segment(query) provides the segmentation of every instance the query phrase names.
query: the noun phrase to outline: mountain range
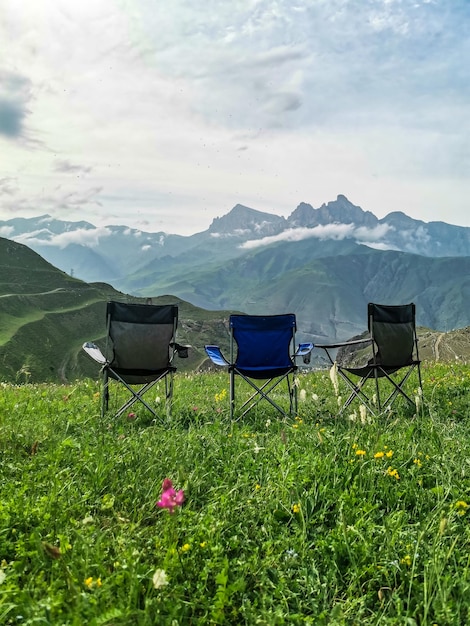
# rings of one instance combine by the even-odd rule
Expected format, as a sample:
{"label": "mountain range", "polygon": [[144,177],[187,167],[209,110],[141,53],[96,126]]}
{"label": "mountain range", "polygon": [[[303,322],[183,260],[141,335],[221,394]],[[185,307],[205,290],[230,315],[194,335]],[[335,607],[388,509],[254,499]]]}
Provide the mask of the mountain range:
{"label": "mountain range", "polygon": [[303,202],[286,218],[237,204],[227,215],[214,219],[208,230],[189,236],[144,232],[124,226],[96,227],[87,222],[67,222],[45,215],[35,218],[17,218],[0,222],[0,235],[26,245],[62,271],[89,283],[110,283],[113,288],[137,298],[169,294],[205,310],[235,310],[255,314],[296,312],[302,340],[318,341],[345,339],[362,332],[366,325],[366,302],[399,303],[415,301],[419,324],[438,331],[470,326],[470,313],[467,306],[470,294],[470,229],[441,222],[428,223],[413,219],[401,212],[393,212],[381,219],[353,204],[342,194],[337,199],[317,208]]}

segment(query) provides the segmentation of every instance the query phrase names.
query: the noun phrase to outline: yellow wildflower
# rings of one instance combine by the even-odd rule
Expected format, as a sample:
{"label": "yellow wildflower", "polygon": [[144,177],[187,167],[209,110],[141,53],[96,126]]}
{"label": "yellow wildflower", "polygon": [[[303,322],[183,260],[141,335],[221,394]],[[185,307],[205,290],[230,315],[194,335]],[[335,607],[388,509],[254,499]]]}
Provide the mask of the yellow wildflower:
{"label": "yellow wildflower", "polygon": [[407,554],[401,559],[401,563],[407,565],[408,567],[411,566],[412,562],[412,560],[411,556]]}
{"label": "yellow wildflower", "polygon": [[387,458],[391,458],[393,456],[393,452],[392,450],[388,450],[386,453]]}
{"label": "yellow wildflower", "polygon": [[374,454],[374,458],[378,459],[383,458],[385,453],[383,451],[379,451]]}
{"label": "yellow wildflower", "polygon": [[361,449],[356,449],[355,454],[358,456],[364,456],[366,453],[367,452]]}
{"label": "yellow wildflower", "polygon": [[220,393],[216,393],[215,396],[215,400],[217,403],[222,402],[225,398],[227,394],[227,390],[225,389],[223,389]]}
{"label": "yellow wildflower", "polygon": [[300,512],[300,504],[297,503],[293,505],[292,508],[293,513],[296,514]]}
{"label": "yellow wildflower", "polygon": [[190,545],[189,543],[185,543],[181,548],[181,552],[186,552],[190,550]]}

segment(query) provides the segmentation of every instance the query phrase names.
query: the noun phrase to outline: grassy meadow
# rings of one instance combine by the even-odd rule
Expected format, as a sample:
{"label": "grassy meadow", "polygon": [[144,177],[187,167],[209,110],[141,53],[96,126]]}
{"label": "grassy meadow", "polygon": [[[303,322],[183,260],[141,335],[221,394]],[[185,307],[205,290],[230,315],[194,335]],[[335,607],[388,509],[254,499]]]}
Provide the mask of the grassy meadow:
{"label": "grassy meadow", "polygon": [[[225,373],[177,374],[172,418],[157,425],[140,407],[120,419],[100,418],[99,381],[87,380],[70,385],[2,384],[0,396],[0,624],[89,626],[218,624],[237,625],[460,625],[470,623],[470,371],[465,365],[432,365],[423,367],[424,401],[415,409],[397,401],[396,408],[379,418],[350,411],[338,418],[338,403],[327,370],[298,375],[299,409],[295,420],[280,419],[268,405],[262,405],[241,421],[229,421],[228,377]],[[184,492],[184,503],[171,512],[157,506],[165,477]],[[163,408],[156,390],[148,397]]]}

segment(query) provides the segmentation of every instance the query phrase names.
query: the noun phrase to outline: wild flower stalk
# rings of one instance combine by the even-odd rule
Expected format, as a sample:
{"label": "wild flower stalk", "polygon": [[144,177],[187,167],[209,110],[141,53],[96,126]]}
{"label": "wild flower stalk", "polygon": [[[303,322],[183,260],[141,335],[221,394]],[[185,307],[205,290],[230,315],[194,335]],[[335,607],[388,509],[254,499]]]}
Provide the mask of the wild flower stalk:
{"label": "wild flower stalk", "polygon": [[330,379],[333,385],[334,391],[336,396],[338,396],[339,392],[338,376],[337,372],[338,372],[337,364],[335,361],[334,363],[330,369]]}
{"label": "wild flower stalk", "polygon": [[159,501],[155,505],[161,508],[166,508],[170,514],[173,514],[176,507],[182,505],[184,501],[184,494],[183,490],[179,490],[178,492],[174,489],[172,481],[168,478],[165,478],[162,485],[162,494]]}

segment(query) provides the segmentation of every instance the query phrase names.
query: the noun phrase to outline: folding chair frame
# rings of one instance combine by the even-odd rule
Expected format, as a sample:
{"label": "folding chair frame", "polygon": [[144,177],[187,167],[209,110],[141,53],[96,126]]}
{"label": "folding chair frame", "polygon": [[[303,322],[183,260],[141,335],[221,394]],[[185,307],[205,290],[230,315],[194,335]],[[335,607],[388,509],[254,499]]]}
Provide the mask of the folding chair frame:
{"label": "folding chair frame", "polygon": [[[254,408],[263,399],[268,402],[285,417],[291,417],[296,414],[298,405],[297,398],[297,388],[293,379],[295,373],[298,368],[295,367],[275,379],[268,379],[260,386],[256,385],[253,380],[232,366],[229,368],[230,374],[230,396],[231,418],[232,420],[236,410],[235,393],[235,378],[237,374],[254,389],[254,393],[238,408],[243,412],[239,415],[239,419],[243,418],[246,414]],[[276,402],[269,395],[284,379],[286,383],[289,396],[289,412],[287,412]]]}
{"label": "folding chair frame", "polygon": [[[360,400],[373,415],[379,414],[393,403],[398,396],[405,398],[409,404],[415,406],[415,402],[405,390],[404,387],[412,373],[416,370],[420,389],[422,390],[422,382],[418,346],[418,341],[415,323],[415,305],[412,303],[408,305],[377,305],[369,302],[368,309],[368,322],[369,336],[361,339],[325,345],[316,344],[316,347],[324,350],[332,366],[336,366],[338,374],[352,391],[340,410],[340,414],[356,399]],[[409,315],[408,320],[412,325],[411,331],[413,344],[411,360],[399,365],[388,365],[381,363],[377,356],[379,352],[380,347],[374,334],[374,312],[377,307],[393,312],[394,310],[401,309]],[[336,360],[332,355],[332,351],[343,347],[352,347],[370,342],[372,350],[372,358],[367,365],[360,367],[352,367],[338,366]],[[365,384],[373,378],[375,383],[375,393],[377,400],[377,407],[362,390]],[[392,390],[384,401],[381,397],[379,379],[386,379],[391,384]],[[397,381],[391,376],[406,368],[406,372]],[[350,376],[359,376],[359,381],[355,382]]]}
{"label": "folding chair frame", "polygon": [[[113,416],[117,418],[132,407],[136,402],[140,402],[157,420],[162,421],[157,411],[142,397],[162,379],[165,383],[165,406],[167,418],[171,415],[173,394],[174,374],[177,368],[172,365],[175,354],[183,358],[188,357],[188,346],[181,346],[175,342],[178,319],[178,309],[176,305],[138,305],[113,302],[108,302],[106,315],[107,319],[106,324],[107,331],[105,353],[106,355],[114,353],[111,346],[111,325],[113,321],[112,311],[117,307],[128,307],[131,312],[133,307],[143,307],[152,306],[156,316],[160,310],[167,317],[169,321],[155,323],[143,321],[142,324],[151,327],[163,322],[166,327],[172,324],[171,338],[168,345],[162,345],[163,349],[168,350],[168,355],[161,355],[161,367],[155,370],[123,369],[114,365],[114,358],[107,358],[95,344],[91,342],[83,343],[83,349],[91,358],[102,366],[100,371],[102,383],[101,404],[101,414],[103,418],[109,407],[109,391],[110,379],[120,383],[128,390],[131,396],[117,411]],[[136,323],[141,323],[137,318]]]}
{"label": "folding chair frame", "polygon": [[[168,370],[163,373],[156,379],[144,384],[137,390],[130,384],[120,377],[118,373],[108,366],[102,369],[102,398],[101,417],[108,411],[109,405],[109,380],[113,379],[123,384],[131,394],[131,398],[121,406],[114,415],[115,418],[120,417],[124,412],[132,407],[137,402],[141,402],[156,419],[160,419],[154,408],[152,408],[142,396],[157,384],[160,380],[164,379],[165,383],[165,404],[167,419],[171,414],[173,391],[173,379],[174,369]],[[112,372],[112,376],[109,376],[109,372]]]}
{"label": "folding chair frame", "polygon": [[[230,416],[232,420],[237,412],[237,419],[241,419],[264,399],[283,416],[287,418],[292,417],[297,411],[297,388],[294,377],[298,368],[295,361],[296,357],[302,357],[305,363],[309,363],[313,343],[303,343],[299,345],[295,353],[291,355],[291,351],[295,344],[296,319],[294,314],[284,314],[286,315],[258,316],[232,315],[229,320],[230,336],[230,360],[226,359],[218,346],[205,345],[206,352],[214,364],[227,367],[230,377]],[[238,361],[239,349],[236,337],[236,330],[237,322],[240,318],[244,320],[265,321],[268,326],[278,320],[280,323],[288,326],[290,330],[288,349],[288,356],[281,367],[270,371],[269,366],[249,369],[246,365],[242,367]],[[250,396],[237,410],[236,403],[236,381],[237,375],[252,388],[253,392]],[[286,382],[289,400],[289,407],[288,412],[269,395],[269,394],[285,380]],[[254,333],[262,333],[264,328],[260,327]]]}

